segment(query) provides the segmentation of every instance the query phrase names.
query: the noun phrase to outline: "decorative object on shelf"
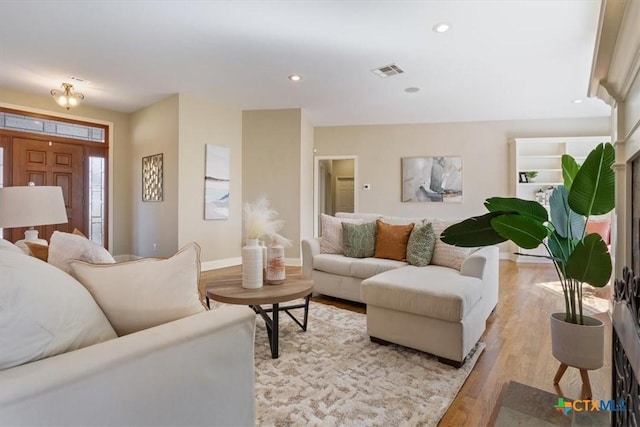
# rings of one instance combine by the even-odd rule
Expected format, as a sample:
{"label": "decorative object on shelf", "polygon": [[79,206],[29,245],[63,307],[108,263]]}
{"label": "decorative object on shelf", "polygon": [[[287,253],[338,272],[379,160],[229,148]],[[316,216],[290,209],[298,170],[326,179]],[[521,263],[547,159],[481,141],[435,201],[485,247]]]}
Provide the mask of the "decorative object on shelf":
{"label": "decorative object on shelf", "polygon": [[142,158],[142,202],[153,201],[163,201],[163,154],[161,153]]}
{"label": "decorative object on shelf", "polygon": [[[276,219],[278,214],[276,211],[270,208],[268,200],[264,196],[260,196],[254,203],[245,202],[243,211],[244,215],[244,224],[246,241],[246,245],[242,250],[242,286],[246,288],[258,288],[263,286],[263,275],[268,275],[268,271],[263,273],[264,254],[263,249],[258,243],[258,240],[262,238],[268,238],[276,244],[283,246],[291,244],[290,240],[286,239],[278,233],[284,225],[284,221]],[[245,261],[245,248],[247,248],[246,255],[246,264]]]}
{"label": "decorative object on shelf", "polygon": [[433,202],[456,203],[462,202],[462,156],[453,157],[410,157],[402,158],[402,202]]}
{"label": "decorative object on shelf", "polygon": [[61,84],[62,91],[53,88],[50,92],[54,99],[57,104],[65,108],[68,110],[73,107],[78,106],[84,98],[84,95],[81,93],[72,93],[73,85],[66,83]]}
{"label": "decorative object on shelf", "polygon": [[535,178],[537,177],[538,173],[537,171],[528,171],[524,173],[526,174],[527,182],[531,183],[535,182]]}
{"label": "decorative object on shelf", "polygon": [[68,221],[62,189],[58,186],[37,186],[32,182],[27,186],[0,187],[0,228],[30,227],[24,233],[26,239],[17,241],[16,245],[21,246],[26,241],[48,245],[47,241],[38,237],[38,231],[33,227],[38,226],[67,223]]}
{"label": "decorative object on shelf", "polygon": [[[590,152],[582,166],[578,165],[574,158],[568,155],[562,155],[562,168],[564,183],[553,190],[550,199],[550,218],[546,209],[538,202],[514,198],[490,198],[484,203],[490,213],[465,220],[448,228],[442,233],[441,240],[446,243],[466,247],[488,246],[510,240],[521,248],[532,249],[544,244],[547,255],[542,256],[554,263],[564,294],[565,312],[551,316],[555,319],[583,327],[573,328],[572,336],[584,330],[588,340],[594,341],[596,348],[604,346],[604,335],[593,334],[589,329],[593,321],[583,314],[582,299],[582,284],[587,283],[595,287],[602,287],[608,284],[612,274],[612,262],[607,245],[599,234],[586,232],[586,225],[592,215],[608,214],[615,207],[615,175],[612,168],[615,158],[614,147],[609,143],[599,145]],[[561,377],[567,365],[580,363],[570,360],[560,360],[561,365],[555,378]],[[584,386],[588,386],[588,376],[585,369],[590,369],[599,364],[592,361],[588,366],[575,366],[584,370],[583,378]],[[556,348],[556,341],[552,340],[553,356],[562,354],[561,350]],[[588,349],[574,347],[573,352],[584,352]],[[582,356],[596,358],[603,353]]]}
{"label": "decorative object on shelf", "polygon": [[230,175],[230,148],[209,144],[205,144],[205,183],[204,206],[204,220],[225,220],[229,218]]}
{"label": "decorative object on shelf", "polygon": [[528,179],[526,173],[527,172],[519,172],[519,183],[528,183]]}

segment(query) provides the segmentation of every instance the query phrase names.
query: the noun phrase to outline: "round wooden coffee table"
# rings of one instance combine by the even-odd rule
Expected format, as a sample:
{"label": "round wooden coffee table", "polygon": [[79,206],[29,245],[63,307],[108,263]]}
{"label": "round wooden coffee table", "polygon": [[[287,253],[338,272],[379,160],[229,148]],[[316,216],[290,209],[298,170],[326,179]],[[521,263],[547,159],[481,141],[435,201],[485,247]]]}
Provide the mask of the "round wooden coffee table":
{"label": "round wooden coffee table", "polygon": [[[206,290],[206,302],[209,307],[209,299],[225,303],[250,306],[254,311],[262,316],[266,325],[271,350],[272,358],[278,358],[279,354],[278,342],[279,328],[279,312],[284,312],[291,318],[306,332],[307,327],[309,302],[313,289],[313,281],[300,275],[288,275],[283,284],[275,285],[266,284],[262,287],[257,289],[247,289],[242,287],[242,278],[239,274],[221,279],[216,279],[208,284]],[[290,310],[304,308],[304,314],[302,322],[291,314]],[[303,297],[306,301],[300,304],[284,306],[280,306],[280,303],[295,300]],[[262,305],[271,305],[271,308],[263,308]]]}

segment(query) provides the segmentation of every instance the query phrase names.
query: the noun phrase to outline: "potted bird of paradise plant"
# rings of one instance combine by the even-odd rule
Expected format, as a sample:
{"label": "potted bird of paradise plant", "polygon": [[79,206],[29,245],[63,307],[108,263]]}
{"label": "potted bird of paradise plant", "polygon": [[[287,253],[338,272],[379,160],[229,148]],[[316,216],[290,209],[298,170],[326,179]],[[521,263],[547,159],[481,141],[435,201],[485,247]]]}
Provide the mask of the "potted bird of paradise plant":
{"label": "potted bird of paradise plant", "polygon": [[489,213],[467,219],[444,230],[441,236],[442,242],[463,247],[481,247],[511,241],[522,249],[533,249],[543,245],[546,250],[544,257],[552,261],[563,289],[565,313],[551,313],[552,353],[562,364],[556,378],[570,365],[583,370],[600,368],[603,364],[604,330],[602,322],[583,313],[583,283],[596,287],[603,287],[609,282],[612,272],[612,261],[607,245],[599,234],[586,232],[586,225],[592,216],[608,214],[615,207],[615,175],[612,167],[615,160],[614,148],[610,143],[597,145],[589,154],[581,166],[570,155],[562,155],[563,184],[554,189],[549,201],[550,212],[538,202],[516,198],[491,197],[484,202]]}

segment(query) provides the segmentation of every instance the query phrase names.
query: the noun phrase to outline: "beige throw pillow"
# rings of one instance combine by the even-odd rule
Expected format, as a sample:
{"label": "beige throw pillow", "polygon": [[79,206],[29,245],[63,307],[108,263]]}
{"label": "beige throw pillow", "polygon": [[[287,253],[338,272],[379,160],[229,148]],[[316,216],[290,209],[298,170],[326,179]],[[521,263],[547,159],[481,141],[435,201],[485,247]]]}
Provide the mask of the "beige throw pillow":
{"label": "beige throw pillow", "polygon": [[108,265],[97,265],[79,261],[71,261],[70,264],[74,274],[83,285],[88,289],[111,323],[116,332],[121,336],[179,319],[205,310],[199,299],[198,285],[200,274],[200,247],[195,243],[190,243],[169,259],[148,258],[139,260]]}
{"label": "beige throw pillow", "polygon": [[344,252],[343,232],[342,223],[359,224],[363,222],[361,219],[339,218],[324,214],[321,214],[321,227],[320,252],[324,254],[343,254]]}
{"label": "beige throw pillow", "polygon": [[459,247],[447,244],[441,241],[440,238],[441,233],[448,227],[459,222],[455,220],[450,221],[434,220],[432,224],[436,239],[433,255],[431,260],[431,264],[452,268],[460,271],[462,263],[469,255],[477,250],[477,248],[473,248]]}

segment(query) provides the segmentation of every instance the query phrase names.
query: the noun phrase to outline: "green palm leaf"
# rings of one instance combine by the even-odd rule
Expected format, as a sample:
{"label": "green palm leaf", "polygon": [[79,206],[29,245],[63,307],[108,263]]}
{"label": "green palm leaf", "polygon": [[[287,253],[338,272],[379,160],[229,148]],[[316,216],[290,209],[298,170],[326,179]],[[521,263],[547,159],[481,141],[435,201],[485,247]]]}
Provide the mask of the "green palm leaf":
{"label": "green palm leaf", "polygon": [[496,217],[504,214],[504,212],[491,212],[484,215],[470,218],[446,228],[441,234],[440,239],[445,243],[457,246],[466,247],[478,247],[492,245],[506,241],[507,239],[499,235],[491,226],[490,220]]}
{"label": "green palm leaf", "polygon": [[583,235],[585,227],[585,220],[583,216],[577,214],[569,208],[568,199],[569,191],[562,185],[555,188],[550,198],[550,202],[551,220],[558,234],[564,238],[580,239]]}
{"label": "green palm leaf", "polygon": [[612,269],[612,265],[607,246],[599,234],[594,233],[586,236],[576,247],[567,262],[566,269],[566,276],[584,282],[596,287],[603,287],[608,283],[611,277]]}
{"label": "green palm leaf", "polygon": [[522,216],[529,217],[540,222],[544,222],[548,221],[548,213],[546,209],[537,202],[515,198],[492,197],[485,201],[485,207],[491,212],[516,212]]}
{"label": "green palm leaf", "polygon": [[564,186],[569,190],[572,185],[576,175],[580,167],[572,156],[566,154],[562,156],[562,171]]}
{"label": "green palm leaf", "polygon": [[571,186],[568,202],[571,209],[577,213],[586,217],[593,215],[601,215],[609,212],[615,207],[615,175],[612,167],[615,160],[615,154],[613,146],[608,143],[599,145],[589,154],[584,163],[579,169]]}
{"label": "green palm leaf", "polygon": [[540,222],[529,217],[518,215],[501,215],[491,219],[491,225],[497,232],[501,236],[512,241],[517,245],[525,249],[533,249],[539,246],[547,236],[547,228]]}

